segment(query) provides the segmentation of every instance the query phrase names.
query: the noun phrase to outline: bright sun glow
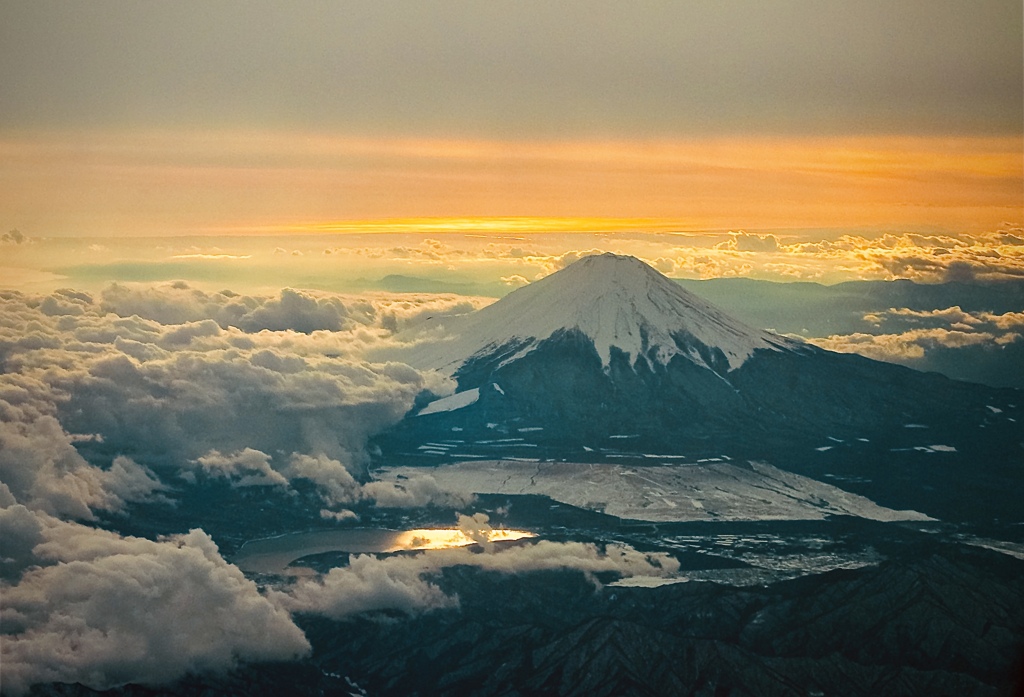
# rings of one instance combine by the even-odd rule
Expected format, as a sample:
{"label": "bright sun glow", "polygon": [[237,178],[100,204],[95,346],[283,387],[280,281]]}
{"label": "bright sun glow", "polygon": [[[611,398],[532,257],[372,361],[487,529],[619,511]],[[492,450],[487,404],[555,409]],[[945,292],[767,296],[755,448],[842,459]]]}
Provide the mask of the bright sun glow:
{"label": "bright sun glow", "polygon": [[484,541],[488,542],[511,541],[528,538],[537,537],[534,533],[519,530],[495,529],[480,531],[481,539],[475,539],[459,529],[415,529],[399,533],[395,538],[390,547],[382,551],[389,552],[416,550],[431,550],[464,547]]}

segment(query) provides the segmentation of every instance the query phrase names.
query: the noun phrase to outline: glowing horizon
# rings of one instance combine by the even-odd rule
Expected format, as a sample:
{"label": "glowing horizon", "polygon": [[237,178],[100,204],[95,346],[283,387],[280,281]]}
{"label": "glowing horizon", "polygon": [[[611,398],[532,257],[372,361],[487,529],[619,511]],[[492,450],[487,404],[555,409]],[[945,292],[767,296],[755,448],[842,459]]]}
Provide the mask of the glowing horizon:
{"label": "glowing horizon", "polygon": [[304,132],[207,130],[121,133],[104,131],[24,134],[0,138],[0,218],[29,236],[124,236],[411,232],[640,232],[830,228],[968,232],[993,229],[1005,222],[1019,224],[1024,216],[1024,138],[1017,136],[706,137],[651,140],[496,140],[350,137]]}

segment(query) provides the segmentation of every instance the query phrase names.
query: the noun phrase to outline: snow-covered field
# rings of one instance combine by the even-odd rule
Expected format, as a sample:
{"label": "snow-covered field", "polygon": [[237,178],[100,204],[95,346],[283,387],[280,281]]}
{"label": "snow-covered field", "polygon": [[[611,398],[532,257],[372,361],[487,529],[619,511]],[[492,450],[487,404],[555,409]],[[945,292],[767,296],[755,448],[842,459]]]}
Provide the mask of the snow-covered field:
{"label": "snow-covered field", "polygon": [[[529,494],[544,495],[556,501],[626,519],[657,522],[674,522],[706,520],[815,520],[831,515],[850,515],[878,521],[931,520],[927,515],[914,511],[899,511],[880,506],[866,498],[810,478],[786,472],[765,463],[738,464],[722,462],[637,467],[613,464],[488,460],[455,463],[431,468],[430,473],[441,489],[460,494]],[[423,474],[423,468],[394,467],[377,470],[374,476],[387,482]]]}

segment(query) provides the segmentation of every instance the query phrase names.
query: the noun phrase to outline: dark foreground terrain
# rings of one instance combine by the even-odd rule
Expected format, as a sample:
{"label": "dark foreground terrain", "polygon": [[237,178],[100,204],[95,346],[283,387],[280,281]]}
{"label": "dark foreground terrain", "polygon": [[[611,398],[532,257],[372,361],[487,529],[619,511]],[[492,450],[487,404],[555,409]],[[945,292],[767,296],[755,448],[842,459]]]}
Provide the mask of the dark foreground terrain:
{"label": "dark foreground terrain", "polygon": [[[242,665],[228,675],[193,676],[162,688],[127,686],[102,694],[135,695],[579,695],[805,696],[810,695],[1019,695],[1024,631],[1024,559],[963,542],[963,534],[939,525],[930,528],[847,519],[807,522],[722,523],[624,526],[604,517],[552,511],[544,500],[521,500],[514,507],[520,515],[534,519],[547,509],[547,538],[625,542],[646,550],[673,550],[691,581],[651,588],[607,586],[615,577],[588,578],[576,571],[549,571],[509,575],[467,567],[448,567],[434,578],[439,587],[461,599],[459,607],[413,616],[384,612],[338,621],[308,615],[296,618],[313,646],[313,654],[302,663]],[[771,560],[865,560],[864,566],[800,575]],[[36,686],[32,695],[98,695],[79,685]],[[328,553],[300,562],[321,570],[348,562],[345,553]]]}

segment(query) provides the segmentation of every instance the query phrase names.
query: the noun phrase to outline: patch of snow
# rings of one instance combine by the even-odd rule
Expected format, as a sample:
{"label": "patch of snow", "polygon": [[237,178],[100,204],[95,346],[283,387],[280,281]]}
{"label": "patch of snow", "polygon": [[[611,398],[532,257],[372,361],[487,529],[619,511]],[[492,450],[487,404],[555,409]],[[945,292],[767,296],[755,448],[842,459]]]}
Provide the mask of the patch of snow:
{"label": "patch of snow", "polygon": [[612,439],[629,439],[638,438],[640,434],[625,435],[618,434],[614,435],[610,435],[609,438]]}
{"label": "patch of snow", "polygon": [[[547,496],[557,502],[604,513],[621,518],[657,522],[708,520],[819,520],[831,515],[850,515],[878,521],[933,520],[920,512],[894,510],[879,505],[864,497],[814,479],[781,470],[765,463],[751,462],[743,467],[723,462],[709,463],[699,468],[684,464],[641,467],[609,463],[600,464],[556,462],[504,458],[500,460],[475,460],[439,466],[430,471],[442,490],[460,494],[537,494]],[[400,467],[377,470],[376,477],[383,480],[419,474],[422,470]]]}
{"label": "patch of snow", "polygon": [[1024,544],[1015,543],[999,540],[981,538],[966,536],[962,536],[961,539],[964,543],[1002,553],[1024,561]]}
{"label": "patch of snow", "polygon": [[650,588],[686,582],[688,582],[689,578],[682,576],[665,577],[649,576],[629,576],[609,583],[608,587]]}
{"label": "patch of snow", "polygon": [[530,432],[542,431],[545,429],[542,427],[524,427],[519,429],[518,427],[517,432],[523,433]]}
{"label": "patch of snow", "polygon": [[933,444],[928,447],[934,452],[957,452],[957,449],[953,446],[939,444],[937,445]]}
{"label": "patch of snow", "polygon": [[923,424],[909,423],[908,424],[904,424],[904,428],[913,429],[925,429],[929,427]]}
{"label": "patch of snow", "polygon": [[506,395],[503,389],[496,383],[492,383],[492,387],[493,387],[495,391],[502,395]]}
{"label": "patch of snow", "polygon": [[834,446],[823,446],[815,448],[816,451],[823,452],[833,449]]}
{"label": "patch of snow", "polygon": [[986,405],[986,408],[990,410],[993,414],[998,414],[1002,413],[1003,410],[992,405]]}
{"label": "patch of snow", "polygon": [[479,388],[474,388],[442,398],[430,403],[416,415],[421,416],[437,413],[449,412],[469,406],[478,401],[480,395]]}

